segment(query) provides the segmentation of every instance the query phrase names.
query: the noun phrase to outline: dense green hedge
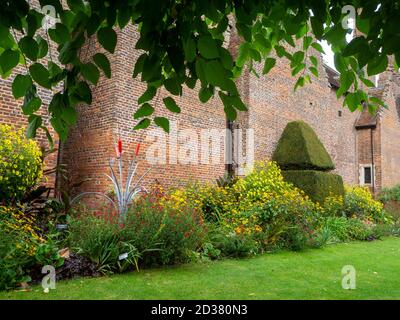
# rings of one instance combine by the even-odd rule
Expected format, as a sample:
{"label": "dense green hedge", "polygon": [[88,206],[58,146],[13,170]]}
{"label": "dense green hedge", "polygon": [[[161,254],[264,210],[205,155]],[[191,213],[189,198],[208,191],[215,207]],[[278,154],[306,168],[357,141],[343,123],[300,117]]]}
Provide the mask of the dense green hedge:
{"label": "dense green hedge", "polygon": [[344,188],[343,181],[341,176],[336,174],[312,170],[288,170],[286,171],[282,171],[285,180],[290,182],[300,189],[301,189],[315,202],[323,203],[326,197],[330,196],[328,195],[344,196]]}
{"label": "dense green hedge", "polygon": [[287,124],[278,143],[278,145],[273,155],[272,159],[278,163],[283,170],[303,169],[329,171],[334,169],[334,165],[324,146],[321,142],[312,128],[308,124],[303,121],[294,121]]}

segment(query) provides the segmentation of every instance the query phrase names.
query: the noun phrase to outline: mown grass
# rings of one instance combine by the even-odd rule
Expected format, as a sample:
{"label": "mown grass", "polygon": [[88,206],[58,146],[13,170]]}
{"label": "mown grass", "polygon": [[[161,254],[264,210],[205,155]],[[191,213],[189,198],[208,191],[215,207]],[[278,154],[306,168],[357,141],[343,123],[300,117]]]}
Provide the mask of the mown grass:
{"label": "mown grass", "polygon": [[[83,278],[57,282],[57,288],[46,295],[38,285],[29,292],[0,292],[0,299],[400,299],[400,238],[392,238],[371,242],[356,242],[328,246],[322,249],[308,250],[304,252],[283,252],[263,255],[253,258],[237,260],[227,260],[167,267],[98,278]],[[341,270],[344,265],[352,265],[357,269],[356,290],[344,290],[341,285],[342,279]]]}

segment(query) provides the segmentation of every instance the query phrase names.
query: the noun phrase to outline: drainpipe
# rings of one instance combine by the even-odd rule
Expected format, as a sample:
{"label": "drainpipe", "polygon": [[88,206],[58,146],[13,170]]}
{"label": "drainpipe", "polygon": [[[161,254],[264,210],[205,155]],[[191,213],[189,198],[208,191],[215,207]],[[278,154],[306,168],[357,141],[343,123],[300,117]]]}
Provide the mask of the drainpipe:
{"label": "drainpipe", "polygon": [[371,127],[370,131],[371,147],[371,162],[372,166],[371,170],[372,182],[372,191],[375,196],[375,170],[374,165],[375,167],[374,154],[374,145],[373,134],[374,128]]}
{"label": "drainpipe", "polygon": [[225,169],[226,173],[230,176],[234,176],[233,156],[233,121],[227,119],[226,124],[227,133],[226,140],[226,160]]}

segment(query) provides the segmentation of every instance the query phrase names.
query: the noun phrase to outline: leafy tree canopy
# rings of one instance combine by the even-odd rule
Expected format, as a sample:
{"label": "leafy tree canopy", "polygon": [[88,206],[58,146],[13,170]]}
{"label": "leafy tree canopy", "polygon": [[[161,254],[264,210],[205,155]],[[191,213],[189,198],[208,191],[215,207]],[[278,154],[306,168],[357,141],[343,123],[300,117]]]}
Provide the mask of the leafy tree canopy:
{"label": "leafy tree canopy", "polygon": [[[293,76],[298,77],[295,88],[310,82],[310,74],[318,75],[317,58],[309,53],[310,47],[323,52],[318,40],[325,40],[332,46],[335,56],[335,66],[341,74],[338,96],[346,94],[344,103],[352,112],[365,102],[372,110],[383,104],[379,99],[367,95],[361,88],[362,83],[368,87],[374,85],[366,77],[378,74],[386,70],[390,55],[399,63],[400,57],[400,1],[356,0],[177,0],[88,0],[68,0],[62,5],[59,0],[39,0],[40,6],[52,5],[59,19],[56,25],[45,33],[40,32],[44,16],[41,9],[24,0],[0,0],[0,75],[4,78],[9,77],[18,65],[24,66],[13,81],[12,90],[15,98],[24,97],[22,110],[29,118],[28,136],[34,137],[38,128],[45,129],[38,113],[42,103],[38,93],[40,87],[53,90],[54,94],[48,109],[51,124],[63,141],[67,136],[68,130],[77,120],[76,104],[81,103],[91,104],[92,98],[90,84],[96,85],[102,72],[108,78],[112,77],[109,59],[105,54],[97,52],[88,61],[82,62],[79,54],[87,39],[94,36],[109,55],[114,53],[118,41],[117,28],[123,29],[130,23],[137,26],[141,35],[135,47],[144,51],[132,71],[133,77],[138,77],[149,86],[139,100],[140,107],[133,115],[138,122],[134,129],[147,128],[152,122],[168,131],[168,120],[160,117],[152,118],[153,111],[152,100],[162,86],[171,94],[163,100],[165,108],[179,114],[180,108],[172,97],[181,95],[184,87],[194,88],[200,82],[199,99],[204,103],[216,94],[220,97],[228,119],[235,119],[238,111],[246,110],[235,83],[246,65],[251,72],[256,73],[252,63],[264,63],[263,73],[267,74],[275,65],[274,53],[289,60]],[[233,57],[223,46],[224,35],[234,23],[243,40],[239,48],[237,57]],[[345,5],[354,6],[356,14],[356,26],[363,33],[347,44],[346,35],[350,30],[343,27],[343,20],[349,17],[343,9]],[[57,43],[57,51],[53,50],[48,63],[42,63],[40,59],[49,54],[50,42]],[[290,53],[286,50],[289,46],[296,47],[298,51]],[[302,49],[295,45],[295,41],[302,43]]]}

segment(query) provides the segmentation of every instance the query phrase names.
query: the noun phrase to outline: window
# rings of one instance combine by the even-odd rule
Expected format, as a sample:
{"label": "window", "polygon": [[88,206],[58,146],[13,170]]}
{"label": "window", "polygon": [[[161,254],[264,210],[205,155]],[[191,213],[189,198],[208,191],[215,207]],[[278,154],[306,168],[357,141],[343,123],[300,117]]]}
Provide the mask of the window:
{"label": "window", "polygon": [[374,180],[374,171],[372,165],[363,165],[361,166],[360,167],[360,185],[372,185]]}
{"label": "window", "polygon": [[371,167],[364,167],[364,184],[371,184],[372,182],[372,172]]}

